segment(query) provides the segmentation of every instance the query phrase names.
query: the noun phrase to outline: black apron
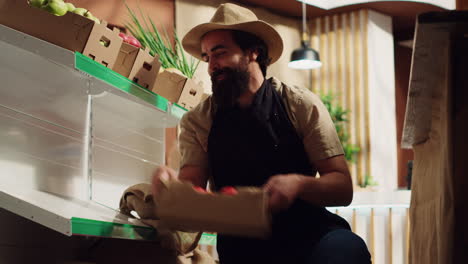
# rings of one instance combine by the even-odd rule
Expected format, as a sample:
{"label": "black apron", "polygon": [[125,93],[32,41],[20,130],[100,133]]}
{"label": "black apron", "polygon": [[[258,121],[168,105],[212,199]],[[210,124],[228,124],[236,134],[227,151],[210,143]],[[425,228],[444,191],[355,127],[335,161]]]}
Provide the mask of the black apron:
{"label": "black apron", "polygon": [[[245,110],[238,107],[227,109],[218,108],[215,114],[208,140],[208,149],[209,159],[214,186],[218,190],[225,186],[263,186],[272,175],[294,173],[315,176],[316,170],[309,161],[302,142],[288,116],[282,100],[277,91],[271,86],[271,79],[265,81],[257,92],[251,106]],[[311,249],[318,240],[329,231],[339,228],[350,229],[346,221],[340,217],[327,211],[324,207],[317,207],[298,198],[289,209],[278,214],[272,215],[272,237],[267,240],[253,239],[218,234],[217,248],[221,263],[293,263],[300,260],[304,252]]]}

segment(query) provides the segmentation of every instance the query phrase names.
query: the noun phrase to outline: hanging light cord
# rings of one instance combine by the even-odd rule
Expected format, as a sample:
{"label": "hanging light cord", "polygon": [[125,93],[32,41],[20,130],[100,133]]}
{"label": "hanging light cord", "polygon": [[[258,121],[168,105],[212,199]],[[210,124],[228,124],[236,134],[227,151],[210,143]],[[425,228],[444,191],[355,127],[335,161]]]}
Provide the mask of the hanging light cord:
{"label": "hanging light cord", "polygon": [[308,37],[306,23],[306,6],[305,2],[302,2],[302,44],[305,46],[309,45],[308,44]]}

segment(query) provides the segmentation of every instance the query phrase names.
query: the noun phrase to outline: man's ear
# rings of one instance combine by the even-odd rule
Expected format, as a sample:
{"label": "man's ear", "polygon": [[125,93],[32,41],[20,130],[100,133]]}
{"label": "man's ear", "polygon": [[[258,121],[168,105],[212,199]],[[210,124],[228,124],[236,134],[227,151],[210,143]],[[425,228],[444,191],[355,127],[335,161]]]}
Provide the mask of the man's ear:
{"label": "man's ear", "polygon": [[256,60],[259,55],[259,53],[257,49],[251,49],[250,51],[249,49],[248,56],[249,58],[249,62],[253,62],[256,61]]}

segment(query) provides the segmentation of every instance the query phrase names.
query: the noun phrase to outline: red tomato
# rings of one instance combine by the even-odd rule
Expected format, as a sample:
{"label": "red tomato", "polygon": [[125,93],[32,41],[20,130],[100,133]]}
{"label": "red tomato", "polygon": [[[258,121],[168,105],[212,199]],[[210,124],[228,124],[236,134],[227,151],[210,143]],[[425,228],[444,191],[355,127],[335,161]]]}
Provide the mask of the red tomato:
{"label": "red tomato", "polygon": [[199,186],[193,186],[193,189],[198,192],[203,193],[207,193],[207,191],[203,188]]}
{"label": "red tomato", "polygon": [[230,186],[227,186],[223,187],[220,191],[220,193],[228,195],[234,195],[238,194],[238,192],[234,187]]}

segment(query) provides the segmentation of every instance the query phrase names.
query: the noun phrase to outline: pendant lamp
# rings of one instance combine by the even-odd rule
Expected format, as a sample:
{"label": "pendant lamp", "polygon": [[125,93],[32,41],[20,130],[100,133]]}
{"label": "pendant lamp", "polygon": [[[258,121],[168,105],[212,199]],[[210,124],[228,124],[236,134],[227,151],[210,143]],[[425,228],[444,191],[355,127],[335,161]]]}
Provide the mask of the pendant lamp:
{"label": "pendant lamp", "polygon": [[306,28],[306,4],[302,1],[302,32],[301,47],[293,51],[291,55],[291,59],[289,63],[288,62],[288,67],[295,69],[313,69],[318,68],[322,66],[322,64],[319,57],[319,53],[314,49],[310,48],[310,44],[308,34]]}

